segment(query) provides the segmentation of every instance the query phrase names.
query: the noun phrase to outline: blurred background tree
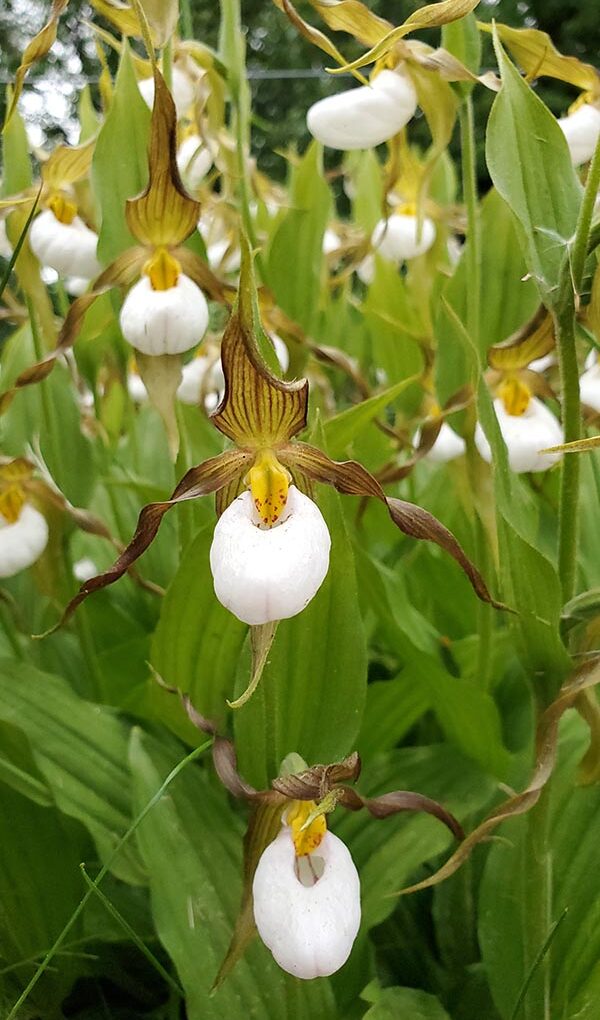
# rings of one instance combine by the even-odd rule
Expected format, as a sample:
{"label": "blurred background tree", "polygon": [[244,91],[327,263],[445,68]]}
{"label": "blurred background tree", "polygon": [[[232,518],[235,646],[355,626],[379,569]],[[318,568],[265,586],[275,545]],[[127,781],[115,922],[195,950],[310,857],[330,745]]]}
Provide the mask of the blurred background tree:
{"label": "blurred background tree", "polygon": [[[308,140],[305,121],[306,109],[319,98],[348,86],[348,79],[331,78],[323,69],[328,58],[303,39],[270,0],[242,0],[242,13],[247,32],[247,58],[254,103],[253,146],[261,167],[276,178],[285,175],[285,160],[276,153],[294,144],[302,150]],[[82,87],[89,80],[93,90],[97,72],[94,39],[86,22],[93,14],[85,0],[72,0],[60,23],[58,41],[46,61],[29,76],[22,104],[34,145],[61,138],[76,142],[75,106]],[[500,20],[517,27],[535,26],[549,33],[559,49],[595,64],[600,48],[600,3],[596,0],[583,4],[577,0],[482,0],[476,14],[481,20]],[[0,32],[1,74],[3,82],[10,82],[25,44],[42,25],[49,9],[49,0],[5,0],[0,6]],[[215,48],[218,43],[218,6],[216,0],[188,0],[195,36]],[[418,0],[370,0],[370,10],[396,23],[422,5]],[[556,115],[564,112],[576,94],[565,85],[547,80],[539,84],[540,93]],[[484,88],[475,90],[477,125],[483,126],[493,97]],[[340,48],[349,58],[359,54],[360,48],[348,37],[337,35]],[[483,66],[494,66],[490,43],[485,41]],[[299,9],[307,8],[307,18],[317,21],[317,15],[302,0],[298,0]],[[481,137],[480,172],[482,187],[486,184]],[[420,139],[417,125],[417,139],[426,144],[426,132]],[[422,37],[431,42],[431,33],[425,33]]]}

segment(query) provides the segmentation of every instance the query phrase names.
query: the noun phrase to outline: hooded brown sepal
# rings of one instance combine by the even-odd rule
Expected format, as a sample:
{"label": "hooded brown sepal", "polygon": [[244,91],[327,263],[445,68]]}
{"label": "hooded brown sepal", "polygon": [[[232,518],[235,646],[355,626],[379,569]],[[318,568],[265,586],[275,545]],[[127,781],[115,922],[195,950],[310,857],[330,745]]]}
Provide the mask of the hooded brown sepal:
{"label": "hooded brown sepal", "polygon": [[212,493],[228,483],[237,475],[244,471],[250,458],[248,453],[238,450],[231,450],[218,455],[189,470],[178,484],[168,500],[149,504],[141,510],[133,538],[110,568],[84,582],[75,596],[71,599],[58,623],[41,637],[51,634],[67,621],[80,603],[90,594],[102,589],[115,582],[126,573],[154,540],[165,513],[178,503]]}
{"label": "hooded brown sepal", "polygon": [[149,148],[149,179],[147,187],[138,197],[128,200],[126,204],[126,221],[131,232],[141,244],[153,247],[179,245],[195,230],[200,214],[200,204],[188,195],[182,183],[177,165],[176,112],[174,102],[159,70],[154,67],[154,78],[155,88]]}
{"label": "hooded brown sepal", "polygon": [[278,446],[288,441],[306,426],[308,399],[308,382],[304,379],[286,382],[276,377],[264,362],[255,339],[255,333],[259,327],[250,248],[242,237],[242,260],[238,300],[223,336],[221,354],[225,384],[223,400],[211,418],[216,427],[225,435],[240,446],[252,449]]}

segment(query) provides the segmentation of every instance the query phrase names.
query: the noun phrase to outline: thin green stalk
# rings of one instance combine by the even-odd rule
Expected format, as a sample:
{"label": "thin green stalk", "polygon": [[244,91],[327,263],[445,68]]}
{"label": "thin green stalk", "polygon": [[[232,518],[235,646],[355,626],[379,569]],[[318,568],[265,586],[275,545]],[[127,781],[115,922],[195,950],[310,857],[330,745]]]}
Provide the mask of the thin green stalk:
{"label": "thin green stalk", "polygon": [[183,39],[193,39],[194,35],[193,21],[191,9],[190,0],[180,0],[180,34]]}
{"label": "thin green stalk", "polygon": [[524,848],[525,881],[523,911],[525,958],[530,967],[527,983],[521,1001],[524,1020],[551,1020],[550,983],[550,959],[547,953],[540,954],[540,948],[546,945],[548,933],[551,928],[552,904],[551,850],[549,839],[551,788],[549,782],[542,792],[539,801],[527,816],[527,825]]}
{"label": "thin green stalk", "polygon": [[[61,463],[58,436],[58,421],[55,414],[49,391],[49,380],[45,379],[39,383],[41,397],[44,434],[47,438],[52,457],[52,468],[55,472]],[[38,327],[36,312],[30,297],[26,294],[25,299],[28,313],[35,355],[37,360],[41,361],[45,354]],[[56,480],[60,487],[61,480],[58,476]]]}
{"label": "thin green stalk", "polygon": [[[582,426],[578,368],[576,353],[576,317],[586,261],[593,211],[600,184],[600,141],[596,148],[589,172],[574,239],[563,268],[557,305],[554,315],[561,379],[563,425],[566,443],[580,439]],[[580,462],[578,454],[563,457],[560,489],[558,558],[563,597],[565,602],[573,597],[576,587],[579,515]]]}
{"label": "thin green stalk", "polygon": [[511,1016],[510,1020],[518,1020],[521,1008],[525,1000],[531,983],[535,975],[546,956],[559,927],[569,911],[567,906],[558,918],[553,924],[530,969],[524,981]]}
{"label": "thin green stalk", "polygon": [[170,91],[172,91],[173,77],[173,41],[171,37],[165,45],[162,52],[162,71],[165,82]]}
{"label": "thin green stalk", "polygon": [[137,816],[116,845],[113,851],[94,879],[53,944],[46,954],[37,970],[7,1015],[5,1020],[14,1020],[22,1006],[46,969],[54,956],[60,948],[69,932],[83,911],[87,903],[108,873],[121,850],[153,807],[158,803],[165,791],[186,766],[201,756],[212,745],[212,738],[196,748],[174,767],[156,792]]}
{"label": "thin green stalk", "polygon": [[[183,408],[181,402],[177,402],[176,411],[180,442],[175,465],[175,479],[176,483],[183,477],[192,465],[189,438]],[[183,554],[190,544],[194,536],[194,507],[185,503],[179,507],[178,520],[178,526],[180,553]]]}
{"label": "thin green stalk", "polygon": [[251,194],[249,171],[250,137],[250,95],[247,82],[245,58],[245,42],[241,24],[240,7],[240,0],[220,0],[221,10],[220,54],[228,70],[228,80],[232,101],[233,132],[236,140],[236,150],[238,174],[238,186],[243,228],[252,248],[256,253],[256,261],[261,277],[265,278],[261,252],[257,240],[250,212]]}
{"label": "thin green stalk", "polygon": [[479,349],[480,333],[481,258],[480,229],[477,183],[473,108],[471,96],[464,98],[459,114],[461,141],[461,158],[463,193],[463,200],[466,206],[468,231],[465,255],[467,262],[469,285],[467,289],[467,329],[475,346]]}
{"label": "thin green stalk", "polygon": [[[463,197],[467,214],[467,242],[465,254],[469,284],[467,288],[467,331],[474,346],[479,350],[480,340],[481,258],[481,239],[477,183],[473,106],[470,94],[463,101],[459,114],[461,141],[461,158]],[[477,675],[483,688],[487,689],[491,681],[493,625],[492,608],[480,602],[478,606],[478,660]],[[485,577],[491,566],[488,544],[482,519],[477,515],[475,523],[475,545],[477,565]],[[471,463],[469,475],[475,506],[481,497],[480,488],[476,483],[475,472]],[[471,447],[468,457],[475,458],[475,452]]]}
{"label": "thin green stalk", "polygon": [[80,866],[84,879],[90,890],[94,892],[105,907],[107,911],[118,923],[136,946],[169,986],[180,998],[184,998],[185,994],[180,986],[147,946],[134,929],[113,904],[95,884],[86,871],[85,864],[81,862]]}

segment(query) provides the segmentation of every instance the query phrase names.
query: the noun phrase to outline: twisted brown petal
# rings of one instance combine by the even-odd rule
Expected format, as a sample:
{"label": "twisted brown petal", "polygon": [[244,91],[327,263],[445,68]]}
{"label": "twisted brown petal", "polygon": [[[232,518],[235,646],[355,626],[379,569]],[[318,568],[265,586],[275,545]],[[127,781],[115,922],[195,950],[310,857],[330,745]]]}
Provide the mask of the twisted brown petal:
{"label": "twisted brown petal", "polygon": [[457,840],[464,840],[465,834],[458,820],[440,804],[436,801],[424,795],[409,791],[393,791],[372,799],[365,798],[353,788],[344,786],[339,797],[339,803],[348,809],[354,811],[366,808],[375,819],[383,819],[404,811],[414,811],[428,813],[435,817],[450,829]]}
{"label": "twisted brown petal", "polygon": [[56,39],[58,20],[68,4],[68,0],[53,0],[50,17],[48,21],[27,46],[23,54],[20,65],[16,72],[13,95],[5,119],[5,127],[10,121],[21,93],[25,77],[31,66],[47,54]]}
{"label": "twisted brown petal", "polygon": [[168,500],[147,505],[140,512],[135,533],[130,542],[112,566],[102,573],[84,582],[77,593],[67,606],[60,620],[47,634],[51,633],[64,623],[78,606],[88,595],[113,583],[123,576],[148,547],[155,537],[165,513],[180,502],[196,498],[214,492],[231,481],[235,476],[243,471],[250,458],[250,453],[238,450],[228,451],[206,461],[202,464],[189,470],[177,486]]}
{"label": "twisted brown petal", "polygon": [[524,791],[509,798],[491,813],[461,844],[445,864],[432,876],[399,892],[405,894],[436,885],[452,875],[467,859],[475,846],[489,837],[501,822],[525,813],[536,804],[544,787],[551,775],[557,759],[559,724],[565,711],[576,703],[582,692],[600,683],[600,659],[587,664],[563,685],[558,697],[546,710],[540,720],[536,736],[536,760],[531,781]]}
{"label": "twisted brown petal", "polygon": [[323,452],[308,444],[294,442],[279,451],[279,457],[283,464],[295,466],[313,480],[330,484],[344,494],[373,497],[384,503],[394,524],[406,534],[417,539],[433,541],[452,556],[467,576],[476,594],[482,601],[500,609],[506,609],[505,605],[492,598],[481,575],[464,551],[452,533],[430,512],[410,502],[386,497],[378,481],[360,464],[354,461],[334,462]]}
{"label": "twisted brown petal", "polygon": [[212,421],[220,431],[239,445],[252,449],[276,446],[287,441],[306,426],[308,395],[308,382],[303,379],[288,383],[273,375],[261,356],[255,338],[258,322],[250,250],[242,238],[242,260],[238,304],[231,316],[222,341],[221,356],[225,381],[225,393],[221,403],[212,417]]}
{"label": "twisted brown petal", "polygon": [[41,381],[50,374],[58,358],[73,346],[81,329],[86,312],[100,295],[114,286],[128,286],[138,277],[146,255],[142,248],[136,247],[123,253],[96,278],[89,292],[77,298],[71,305],[59,334],[56,347],[38,363],[24,370],[17,378],[11,388],[0,395],[0,415],[6,410],[19,389]]}

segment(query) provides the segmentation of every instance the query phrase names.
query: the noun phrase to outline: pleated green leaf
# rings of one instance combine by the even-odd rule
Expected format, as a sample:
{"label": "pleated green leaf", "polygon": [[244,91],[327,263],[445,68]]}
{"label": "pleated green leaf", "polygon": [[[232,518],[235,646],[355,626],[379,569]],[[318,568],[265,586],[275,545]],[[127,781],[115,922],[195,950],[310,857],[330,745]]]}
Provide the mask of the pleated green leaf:
{"label": "pleated green leaf", "polygon": [[[35,764],[44,778],[60,810],[83,823],[94,838],[101,857],[106,858],[131,821],[130,784],[126,763],[128,728],[112,711],[79,698],[65,681],[27,665],[4,660],[0,664],[0,719],[20,729],[28,738]],[[139,883],[146,879],[135,850],[126,846],[114,865],[115,874],[127,881]]]}
{"label": "pleated green leaf", "polygon": [[527,265],[545,302],[551,306],[557,297],[557,286],[561,265],[567,245],[574,235],[582,190],[573,166],[565,138],[555,119],[541,100],[522,78],[496,38],[495,43],[503,86],[495,101],[488,121],[486,154],[489,172],[498,191],[510,206],[520,226]]}

